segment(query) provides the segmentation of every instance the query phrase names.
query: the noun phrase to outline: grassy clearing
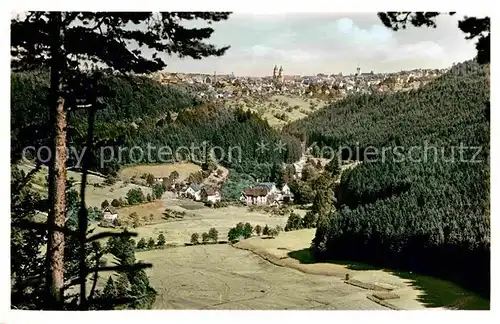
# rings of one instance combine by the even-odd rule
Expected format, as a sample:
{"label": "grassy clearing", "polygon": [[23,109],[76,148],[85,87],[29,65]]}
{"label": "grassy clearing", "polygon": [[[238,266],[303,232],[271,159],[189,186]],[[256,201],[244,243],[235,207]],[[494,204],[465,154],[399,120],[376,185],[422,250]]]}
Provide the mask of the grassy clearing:
{"label": "grassy clearing", "polygon": [[265,240],[253,238],[238,243],[250,249],[274,256],[282,262],[295,268],[303,269],[307,272],[320,274],[349,273],[351,277],[365,283],[371,283],[381,286],[388,285],[394,287],[397,294],[403,297],[398,300],[393,303],[404,309],[411,309],[415,306],[413,300],[426,307],[471,310],[480,310],[489,309],[489,301],[475,293],[466,290],[454,283],[436,278],[414,273],[396,271],[350,260],[333,260],[317,262],[312,255],[309,248],[315,232],[314,228],[282,233],[273,240]]}
{"label": "grassy clearing", "polygon": [[343,283],[330,277],[307,275],[285,267],[276,267],[250,252],[235,249],[226,244],[209,244],[140,252],[136,254],[138,259],[152,264],[152,268],[146,269],[151,285],[159,292],[153,309],[192,309],[201,310],[205,309],[272,310],[306,310],[321,309],[328,310],[341,309],[345,310],[376,309],[385,309],[360,294],[361,289]]}
{"label": "grassy clearing", "polygon": [[411,285],[425,292],[419,296],[419,301],[426,305],[428,307],[444,307],[452,309],[467,310],[490,310],[490,301],[472,292],[466,290],[454,283],[436,278],[413,273],[403,272],[391,272],[394,274],[411,282]]}
{"label": "grassy clearing", "polygon": [[[234,99],[234,104],[241,105],[244,110],[249,109],[254,112],[260,113],[262,117],[267,120],[272,127],[279,128],[288,123],[305,117],[312,112],[324,106],[327,102],[323,100],[314,98],[312,99],[302,97],[286,95],[274,95],[268,98],[260,100],[256,98],[240,98]],[[285,119],[275,117],[284,114]]]}
{"label": "grassy clearing", "polygon": [[156,178],[167,177],[169,176],[171,172],[176,171],[179,173],[179,180],[181,181],[188,177],[190,173],[196,172],[202,169],[197,164],[187,163],[177,163],[157,164],[137,165],[125,167],[120,170],[119,175],[122,179],[129,179],[133,177],[133,176],[140,177],[142,174],[147,173],[153,174]]}
{"label": "grassy clearing", "polygon": [[[167,244],[183,245],[189,242],[193,233],[198,233],[201,237],[201,233],[208,232],[211,227],[215,228],[219,233],[218,237],[219,241],[227,240],[227,232],[239,222],[249,222],[254,226],[258,224],[263,227],[267,224],[271,227],[278,225],[284,227],[286,223],[286,217],[280,217],[276,216],[270,217],[269,214],[258,212],[248,212],[247,207],[237,207],[233,206],[215,209],[203,206],[201,203],[190,202],[187,200],[169,200],[165,200],[118,209],[119,217],[127,217],[130,213],[135,212],[142,218],[147,217],[151,212],[156,216],[152,222],[142,222],[142,225],[136,228],[130,228],[129,230],[137,233],[136,241],[143,237],[147,239],[150,237],[156,238],[159,234],[164,234]],[[187,213],[182,218],[174,219],[166,219],[163,215],[164,209],[169,209]],[[110,231],[121,231],[121,229],[110,229],[97,227],[94,232]],[[186,209],[181,206],[190,207],[197,207]]]}
{"label": "grassy clearing", "polygon": [[[380,267],[375,266],[353,261],[337,260],[321,261],[323,262],[344,265],[351,270],[383,270],[387,272],[409,281],[410,286],[414,287],[422,292],[416,299],[427,307],[443,307],[451,309],[470,310],[486,310],[490,309],[490,301],[475,293],[466,290],[455,283],[428,276],[415,273],[403,272],[399,271],[385,270]],[[289,252],[288,256],[299,261],[304,264],[313,264],[317,262],[312,255],[309,249],[305,248],[300,250]]]}
{"label": "grassy clearing", "polygon": [[[163,213],[165,209],[161,200],[155,201],[143,204],[118,208],[117,211],[120,219],[125,218],[129,215],[136,212],[141,220],[147,220],[148,223],[152,223],[154,222],[161,221],[163,217]],[[150,219],[150,214],[154,215],[152,219]]]}
{"label": "grassy clearing", "polygon": [[[490,304],[488,300],[451,282],[435,278],[414,273],[385,270],[387,272],[409,281],[410,286],[414,287],[422,292],[416,299],[427,307],[445,307],[450,309],[473,310],[486,310],[490,309]],[[360,262],[340,260],[320,261],[323,262],[344,265],[351,270],[382,270],[382,268],[366,264]],[[317,263],[308,248],[290,252],[289,251],[288,256],[299,261],[304,264],[312,264]]]}
{"label": "grassy clearing", "polygon": [[[86,199],[86,205],[90,207],[100,207],[102,202],[107,199],[110,204],[113,199],[125,198],[128,191],[134,188],[139,188],[143,191],[145,195],[153,193],[152,192],[151,188],[134,184],[117,181],[113,186],[104,186],[103,183],[105,179],[99,176],[91,174],[87,174],[87,184],[85,189]],[[33,177],[32,185],[33,189],[40,193],[42,197],[47,197],[48,187],[46,179],[48,175],[48,167],[42,167]],[[81,180],[82,175],[81,173],[69,170],[67,173],[67,178],[74,181],[73,188],[80,192]],[[27,173],[34,168],[34,165],[26,164],[18,164],[20,169]]]}

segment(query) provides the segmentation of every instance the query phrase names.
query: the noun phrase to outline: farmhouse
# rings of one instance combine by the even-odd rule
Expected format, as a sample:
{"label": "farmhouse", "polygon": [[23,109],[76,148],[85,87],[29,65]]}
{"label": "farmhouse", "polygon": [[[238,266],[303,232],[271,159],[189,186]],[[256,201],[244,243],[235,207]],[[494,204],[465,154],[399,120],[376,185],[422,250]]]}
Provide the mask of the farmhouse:
{"label": "farmhouse", "polygon": [[293,194],[291,191],[290,187],[285,183],[282,188],[281,192],[279,196],[279,200],[285,202],[291,202],[293,199]]}
{"label": "farmhouse", "polygon": [[293,196],[290,189],[286,183],[280,191],[274,182],[263,182],[265,183],[260,183],[250,188],[245,189],[240,199],[242,201],[247,205],[277,204],[278,202],[283,201],[288,202],[292,200]]}
{"label": "farmhouse", "polygon": [[108,206],[101,211],[102,220],[107,222],[114,223],[115,223],[118,217],[118,214],[116,210],[113,206]]}
{"label": "farmhouse", "polygon": [[213,203],[217,202],[221,200],[221,196],[219,191],[215,189],[207,189],[205,188],[201,190],[201,200],[206,203],[209,202]]}
{"label": "farmhouse", "polygon": [[248,188],[246,190],[245,189],[241,198],[246,204],[247,205],[261,205],[268,204],[269,192],[268,188],[262,187],[256,187],[252,188]]}
{"label": "farmhouse", "polygon": [[187,187],[187,189],[181,194],[185,197],[195,199],[193,200],[197,201],[201,200],[201,186],[198,184],[193,184],[195,183],[191,184]]}

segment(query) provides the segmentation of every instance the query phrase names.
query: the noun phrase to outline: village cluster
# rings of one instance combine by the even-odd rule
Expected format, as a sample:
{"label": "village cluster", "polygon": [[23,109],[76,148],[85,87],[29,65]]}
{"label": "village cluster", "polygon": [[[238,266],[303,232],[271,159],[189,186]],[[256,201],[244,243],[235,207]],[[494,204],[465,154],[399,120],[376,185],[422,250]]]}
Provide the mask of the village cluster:
{"label": "village cluster", "polygon": [[[254,205],[266,205],[277,206],[283,203],[288,203],[293,201],[293,195],[288,185],[285,183],[281,189],[277,187],[276,183],[272,182],[262,182],[247,188],[243,191],[239,200],[247,206]],[[218,189],[208,188],[203,188],[198,184],[191,184],[177,194],[181,198],[187,198],[206,203],[211,204],[221,201],[221,194]]]}
{"label": "village cluster", "polygon": [[[290,188],[286,182],[280,189],[275,182],[261,182],[246,188],[242,191],[239,200],[240,203],[247,206],[259,206],[263,205],[276,207],[293,202],[293,194]],[[171,184],[168,189],[175,193],[175,199],[190,199],[196,202],[200,202],[212,207],[223,207],[221,189],[215,188],[211,185],[203,183],[192,183],[188,184],[184,183]],[[106,225],[116,225],[119,218],[119,210],[111,205],[106,205],[101,207],[101,223]],[[169,178],[157,178],[155,182],[160,183]]]}
{"label": "village cluster", "polygon": [[314,76],[300,75],[285,75],[282,67],[275,66],[271,76],[259,77],[236,76],[232,73],[219,75],[215,71],[213,75],[182,73],[158,72],[146,75],[163,84],[180,84],[188,86],[196,91],[200,97],[209,99],[242,97],[247,96],[260,96],[268,94],[278,94],[311,97],[318,95],[325,95],[333,99],[340,99],[352,93],[367,93],[412,90],[420,87],[449,70],[450,69],[418,69],[389,73],[362,72],[358,66],[355,73],[347,75],[339,74],[326,74],[320,73]]}

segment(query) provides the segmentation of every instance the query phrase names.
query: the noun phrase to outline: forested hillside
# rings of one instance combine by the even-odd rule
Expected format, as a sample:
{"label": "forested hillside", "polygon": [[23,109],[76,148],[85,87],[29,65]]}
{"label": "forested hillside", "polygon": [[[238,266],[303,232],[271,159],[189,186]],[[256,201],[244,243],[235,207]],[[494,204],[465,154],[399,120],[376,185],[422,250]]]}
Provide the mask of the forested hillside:
{"label": "forested hillside", "polygon": [[[437,275],[457,281],[487,295],[489,291],[490,265],[489,158],[489,73],[486,67],[480,67],[473,62],[468,62],[455,67],[447,74],[419,90],[391,95],[354,96],[338,102],[308,118],[289,125],[285,131],[297,135],[307,135],[309,143],[316,142],[320,145],[359,147],[361,154],[355,158],[365,160],[361,165],[344,175],[336,193],[338,200],[338,210],[319,222],[312,248],[317,257],[327,259],[350,259]],[[362,153],[370,146],[378,148],[378,155],[369,155],[367,161]],[[381,153],[385,146],[385,158]]]}
{"label": "forested hillside", "polygon": [[[186,159],[194,146],[197,161],[205,158],[197,148],[201,148],[206,140],[208,148],[217,146],[221,147],[216,152],[224,152],[222,164],[239,169],[250,169],[263,162],[269,165],[298,159],[300,152],[299,141],[291,136],[282,136],[256,115],[238,110],[204,104],[195,99],[194,94],[185,88],[177,86],[165,86],[146,78],[127,78],[119,76],[107,76],[102,85],[110,90],[110,94],[104,98],[104,106],[97,112],[94,127],[95,148],[92,153],[92,164],[91,168],[106,173],[116,173],[121,165],[132,163],[151,163],[174,160],[176,149],[182,146],[190,148],[189,154],[184,150],[179,150]],[[32,145],[36,147],[45,145],[49,134],[47,109],[48,83],[48,74],[43,72],[11,73],[11,128],[12,161],[18,160],[23,148]],[[88,128],[86,109],[72,109],[69,116],[69,138],[70,146],[77,148],[80,153]],[[277,143],[281,140],[287,144],[287,150],[281,153],[273,150],[272,143]],[[262,140],[270,144],[266,152],[255,151]],[[100,162],[100,147],[110,146],[114,149],[102,149],[106,162],[102,168]],[[139,160],[140,154],[137,149],[131,154],[130,149],[135,146],[142,148],[143,158]],[[153,148],[148,156],[148,145]],[[119,147],[126,149],[119,154]],[[169,147],[160,152],[160,147]],[[231,151],[232,159],[228,156]],[[75,161],[69,160],[70,165]]]}

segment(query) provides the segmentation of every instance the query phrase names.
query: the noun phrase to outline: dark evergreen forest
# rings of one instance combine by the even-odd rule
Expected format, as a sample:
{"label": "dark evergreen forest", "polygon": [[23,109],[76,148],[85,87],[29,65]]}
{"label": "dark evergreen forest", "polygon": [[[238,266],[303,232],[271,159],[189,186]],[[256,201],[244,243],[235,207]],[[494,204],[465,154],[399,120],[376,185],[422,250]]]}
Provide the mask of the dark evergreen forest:
{"label": "dark evergreen forest", "polygon": [[[363,261],[388,267],[416,271],[453,280],[488,296],[490,279],[489,144],[489,69],[470,61],[452,67],[450,72],[418,90],[388,95],[379,94],[354,96],[333,104],[309,117],[288,125],[284,131],[297,136],[307,136],[309,144],[316,142],[318,146],[351,147],[353,152],[358,146],[360,154],[352,157],[365,162],[342,176],[340,185],[336,188],[337,210],[319,222],[312,249],[317,258]],[[384,147],[392,150],[386,150],[384,159],[381,151]],[[372,155],[376,150],[368,146],[378,149],[378,155]],[[347,149],[342,156],[347,158]]]}
{"label": "dark evergreen forest", "polygon": [[[102,86],[111,91],[103,100],[102,108],[97,112],[94,127],[94,148],[91,152],[91,169],[108,174],[115,174],[121,166],[132,163],[150,163],[193,158],[188,154],[195,154],[194,161],[205,161],[206,151],[219,146],[214,152],[223,165],[242,171],[263,168],[267,170],[275,163],[290,162],[298,159],[300,155],[300,147],[299,140],[291,136],[283,136],[272,128],[255,114],[227,107],[219,107],[212,103],[203,103],[195,98],[195,94],[183,86],[165,86],[146,78],[111,75],[104,78]],[[47,144],[50,123],[46,108],[48,97],[48,73],[39,71],[35,72],[11,73],[11,154],[13,162],[18,161],[21,156],[23,148],[30,146],[37,148]],[[69,117],[69,145],[80,153],[88,130],[87,113],[85,109],[72,108]],[[288,148],[282,152],[273,150],[274,144],[282,140]],[[271,149],[261,152],[257,150],[260,141],[265,141]],[[70,154],[69,167],[76,163],[75,157]],[[181,146],[195,149],[188,152],[184,149],[175,152]],[[143,153],[141,158],[140,150],[129,151],[133,147],[140,147]],[[100,164],[101,155],[106,163]],[[46,151],[41,150],[43,160]],[[148,144],[151,148],[148,157]],[[119,148],[125,149],[119,154]],[[169,149],[160,150],[161,146]]]}

